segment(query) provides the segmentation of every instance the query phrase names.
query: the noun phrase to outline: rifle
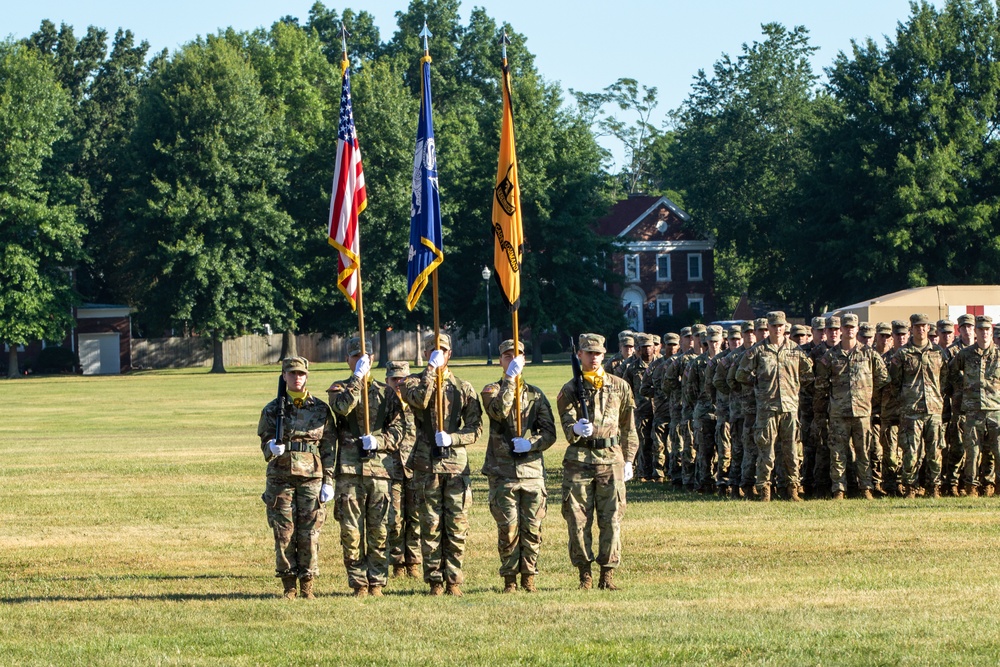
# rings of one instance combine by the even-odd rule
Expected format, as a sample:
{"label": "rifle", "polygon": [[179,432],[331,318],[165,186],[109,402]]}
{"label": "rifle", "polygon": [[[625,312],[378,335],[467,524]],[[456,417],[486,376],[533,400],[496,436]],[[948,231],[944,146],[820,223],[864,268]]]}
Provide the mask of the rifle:
{"label": "rifle", "polygon": [[590,422],[590,417],[586,399],[586,394],[584,388],[583,372],[577,354],[575,343],[571,337],[571,343],[572,353],[571,357],[574,380],[576,387],[576,398],[580,405],[580,409],[582,418]]}
{"label": "rifle", "polygon": [[281,444],[284,434],[284,422],[286,406],[286,382],[283,373],[279,377],[277,395],[277,409],[275,421],[275,443]]}

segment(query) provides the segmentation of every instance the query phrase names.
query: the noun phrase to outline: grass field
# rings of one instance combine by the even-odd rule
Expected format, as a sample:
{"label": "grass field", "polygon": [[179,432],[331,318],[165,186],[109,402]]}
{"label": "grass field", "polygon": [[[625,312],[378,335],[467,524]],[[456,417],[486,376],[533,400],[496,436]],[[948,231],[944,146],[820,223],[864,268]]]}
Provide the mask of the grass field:
{"label": "grass field", "polygon": [[[256,368],[214,377],[200,370],[144,373],[119,377],[42,377],[0,382],[5,418],[0,434],[0,664],[179,665],[559,664],[985,665],[1000,662],[999,499],[886,500],[763,504],[697,499],[652,485],[631,485],[624,527],[624,552],[617,593],[576,591],[576,570],[569,564],[558,496],[562,438],[548,455],[550,502],[540,563],[539,594],[501,596],[493,523],[485,503],[485,479],[476,472],[464,598],[429,598],[422,583],[392,580],[383,599],[350,599],[334,522],[324,527],[317,601],[279,599],[271,540],[260,498],[265,467],[254,432],[260,408],[274,395],[276,370]],[[529,366],[525,375],[552,398],[570,373],[568,365]],[[310,387],[324,397],[327,383],[346,374],[344,365],[318,364],[311,374]],[[499,367],[456,366],[456,374],[480,387],[499,375]],[[471,452],[475,472],[483,462],[483,442]]]}

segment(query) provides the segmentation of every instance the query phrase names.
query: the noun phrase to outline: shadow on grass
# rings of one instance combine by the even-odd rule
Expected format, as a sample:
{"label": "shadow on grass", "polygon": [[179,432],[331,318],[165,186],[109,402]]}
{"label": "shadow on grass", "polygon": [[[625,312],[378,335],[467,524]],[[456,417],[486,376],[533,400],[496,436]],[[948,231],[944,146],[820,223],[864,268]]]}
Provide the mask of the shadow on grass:
{"label": "shadow on grass", "polygon": [[196,601],[264,600],[269,599],[281,599],[280,593],[272,591],[256,593],[235,592],[219,593],[167,593],[151,595],[143,594],[60,596],[62,595],[6,597],[0,598],[0,605],[14,605],[34,603],[83,602],[124,601],[140,602],[145,601],[173,602]]}

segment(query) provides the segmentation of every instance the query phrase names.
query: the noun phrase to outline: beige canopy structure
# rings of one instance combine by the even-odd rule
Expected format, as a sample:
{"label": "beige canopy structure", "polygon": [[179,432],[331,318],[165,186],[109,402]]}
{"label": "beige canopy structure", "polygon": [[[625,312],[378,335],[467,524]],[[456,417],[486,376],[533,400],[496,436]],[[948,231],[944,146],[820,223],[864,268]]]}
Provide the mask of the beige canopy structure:
{"label": "beige canopy structure", "polygon": [[948,317],[954,321],[958,316],[967,313],[977,315],[983,314],[992,316],[995,322],[1000,320],[1000,285],[942,285],[907,289],[829,311],[826,315],[842,315],[846,313],[856,313],[860,321],[873,323],[900,320],[908,321],[909,316],[914,313],[926,313],[934,320]]}

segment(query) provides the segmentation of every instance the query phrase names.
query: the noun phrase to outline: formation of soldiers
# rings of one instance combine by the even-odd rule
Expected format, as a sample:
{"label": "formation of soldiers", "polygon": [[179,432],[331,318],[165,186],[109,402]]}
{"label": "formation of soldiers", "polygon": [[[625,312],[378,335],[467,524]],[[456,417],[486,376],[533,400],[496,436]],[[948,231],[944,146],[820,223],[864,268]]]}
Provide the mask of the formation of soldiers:
{"label": "formation of soldiers", "polygon": [[[463,564],[472,494],[467,448],[481,436],[483,409],[489,419],[489,437],[483,471],[489,482],[488,506],[496,523],[503,593],[534,592],[543,521],[547,507],[543,453],[556,441],[556,420],[548,400],[539,388],[521,380],[524,347],[511,339],[499,344],[502,378],[477,393],[473,387],[450,372],[451,340],[447,334],[424,339],[426,369],[411,375],[408,362],[389,362],[384,384],[371,378],[371,361],[357,337],[349,340],[347,360],[351,376],[328,387],[328,405],[307,391],[308,361],[296,356],[281,362],[287,393],[264,406],[258,425],[261,449],[268,464],[264,501],[274,536],[277,577],[282,580],[285,598],[312,598],[318,569],[318,539],[330,503],[339,526],[347,582],[356,597],[381,596],[392,564],[392,577],[423,577],[432,595],[462,596]],[[638,447],[632,392],[624,380],[603,371],[604,337],[585,333],[578,339],[581,377],[566,383],[557,399],[559,421],[569,445],[563,458],[562,511],[568,525],[570,562],[578,569],[581,589],[593,588],[593,562],[600,567],[598,588],[617,591],[612,575],[621,558],[621,523],[625,507],[625,488]],[[593,549],[592,528],[598,529],[598,552]],[[283,430],[278,434],[277,419],[281,405]]]}
{"label": "formation of soldiers", "polygon": [[624,379],[632,389],[636,406],[636,427],[640,442],[636,468],[636,480],[668,483],[691,492],[765,501],[779,496],[796,502],[804,497],[841,500],[850,495],[869,500],[884,496],[993,496],[996,483],[996,462],[1000,455],[1000,326],[984,315],[932,322],[926,314],[915,314],[905,321],[866,323],[853,314],[812,318],[811,327],[788,324],[783,312],[775,311],[763,318],[728,327],[696,325],[664,336],[624,330],[619,336],[619,353],[605,362],[605,370]]}

